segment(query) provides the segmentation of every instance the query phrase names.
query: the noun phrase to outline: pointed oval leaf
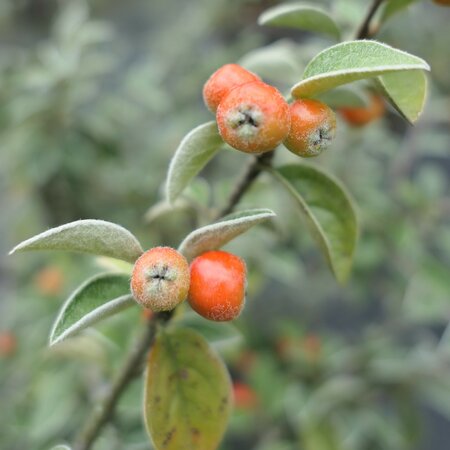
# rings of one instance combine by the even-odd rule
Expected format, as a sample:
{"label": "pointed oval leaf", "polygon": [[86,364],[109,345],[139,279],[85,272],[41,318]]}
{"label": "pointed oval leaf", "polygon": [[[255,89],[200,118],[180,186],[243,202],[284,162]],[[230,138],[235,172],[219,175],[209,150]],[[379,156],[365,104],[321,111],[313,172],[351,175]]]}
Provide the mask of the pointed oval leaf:
{"label": "pointed oval leaf", "polygon": [[147,429],[157,449],[172,450],[216,450],[224,433],[229,419],[231,407],[231,384],[226,368],[220,358],[213,352],[204,338],[192,330],[186,329],[173,329],[165,331],[158,336],[150,353],[145,385],[144,419]]}
{"label": "pointed oval leaf", "polygon": [[10,254],[21,251],[36,250],[61,250],[79,252],[111,257],[134,263],[137,258],[143,253],[143,249],[137,239],[126,229],[116,224],[100,220],[79,220],[49,230],[22,242],[13,249]]}
{"label": "pointed oval leaf", "polygon": [[55,322],[49,339],[50,345],[55,344],[72,335],[126,308],[135,304],[132,296],[130,293],[130,279],[128,275],[122,274],[107,273],[98,275],[88,280],[77,289],[68,299],[63,306]]}
{"label": "pointed oval leaf", "polygon": [[330,15],[325,11],[319,8],[300,3],[290,3],[275,6],[267,10],[261,14],[258,20],[258,25],[268,25],[273,26],[294,28],[316,32],[324,33],[340,40],[340,29]]}
{"label": "pointed oval leaf", "polygon": [[295,164],[280,167],[271,172],[281,183],[292,196],[302,212],[313,235],[323,251],[336,278],[339,282],[343,282],[347,279],[350,272],[358,235],[358,229],[357,218],[350,198],[342,185],[333,177],[311,166]]}
{"label": "pointed oval leaf", "polygon": [[379,42],[366,40],[360,40],[341,43],[326,49],[313,58],[306,68],[302,80],[291,88],[291,95],[296,98],[314,96],[338,86],[358,80],[367,78],[371,78],[388,73],[393,72],[418,69],[423,70],[429,70],[429,66],[423,59]]}
{"label": "pointed oval leaf", "polygon": [[197,175],[216,153],[223,144],[223,141],[218,131],[215,120],[201,125],[190,131],[183,139],[177,149],[170,163],[166,183],[166,198],[172,204],[193,178]]}
{"label": "pointed oval leaf", "polygon": [[189,234],[179,246],[179,250],[189,261],[206,251],[218,249],[236,237],[245,232],[252,227],[270,218],[276,216],[274,212],[268,209],[253,209],[239,212],[225,217],[221,221],[198,229]]}
{"label": "pointed oval leaf", "polygon": [[378,85],[387,99],[391,104],[399,113],[403,117],[411,124],[416,122],[423,110],[427,93],[427,78],[424,72],[420,70],[411,70],[411,71],[391,73],[378,77],[377,82]]}

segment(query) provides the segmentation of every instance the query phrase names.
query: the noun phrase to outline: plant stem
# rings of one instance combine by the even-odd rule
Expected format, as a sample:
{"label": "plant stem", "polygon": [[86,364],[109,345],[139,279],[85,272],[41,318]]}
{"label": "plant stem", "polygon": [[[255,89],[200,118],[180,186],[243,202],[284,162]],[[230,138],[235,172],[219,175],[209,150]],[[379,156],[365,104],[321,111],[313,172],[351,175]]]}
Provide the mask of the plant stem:
{"label": "plant stem", "polygon": [[371,33],[371,22],[377,11],[383,2],[385,0],[374,0],[367,14],[356,35],[356,39],[365,39],[373,37],[373,33]]}
{"label": "plant stem", "polygon": [[[150,321],[131,349],[102,403],[98,408],[94,409],[87,419],[73,446],[73,450],[89,450],[97,438],[103,428],[113,416],[118,401],[132,380],[139,374],[146,356],[155,338],[158,323],[164,324],[172,319],[173,311],[156,314]],[[275,151],[270,151],[254,157],[249,164],[231,193],[225,205],[216,215],[215,221],[232,212],[241,199],[264,169],[270,168]],[[356,36],[357,39],[364,39],[372,36],[370,31],[371,21],[384,0],[374,0]]]}
{"label": "plant stem", "polygon": [[262,167],[265,166],[270,165],[274,155],[275,151],[269,151],[271,152],[266,152],[254,157],[250,162],[236,185],[224,207],[219,211],[215,218],[215,221],[232,212],[235,207],[262,171]]}
{"label": "plant stem", "polygon": [[110,388],[102,403],[94,409],[87,419],[73,446],[73,450],[89,450],[103,427],[112,417],[116,406],[120,398],[130,383],[140,372],[144,359],[154,340],[158,323],[164,323],[170,320],[172,315],[172,311],[165,313],[158,313],[149,322],[131,349],[127,357],[112,383]]}
{"label": "plant stem", "polygon": [[[139,374],[146,356],[154,340],[158,322],[162,324],[169,322],[173,314],[173,310],[166,313],[160,313],[154,316],[149,322],[141,335],[139,336],[116,376],[110,388],[101,405],[92,411],[86,421],[73,446],[73,450],[89,450],[97,438],[103,428],[113,416],[117,404],[121,396],[134,378]],[[248,166],[236,186],[222,210],[217,215],[216,220],[231,212],[259,175],[263,171],[263,167],[269,165],[273,157],[274,150],[260,155],[254,158]]]}

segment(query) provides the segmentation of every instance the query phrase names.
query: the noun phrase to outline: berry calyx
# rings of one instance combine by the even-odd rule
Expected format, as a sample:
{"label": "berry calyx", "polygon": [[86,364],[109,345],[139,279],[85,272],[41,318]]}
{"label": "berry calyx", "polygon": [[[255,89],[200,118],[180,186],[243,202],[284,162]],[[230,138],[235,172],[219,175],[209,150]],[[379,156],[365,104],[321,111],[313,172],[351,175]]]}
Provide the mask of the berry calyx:
{"label": "berry calyx", "polygon": [[364,126],[370,123],[383,116],[385,112],[385,106],[383,100],[380,95],[374,94],[370,94],[370,102],[368,106],[362,107],[343,107],[339,109],[339,112],[345,121],[351,125],[358,127]]}
{"label": "berry calyx", "polygon": [[191,282],[189,292],[188,300],[192,308],[200,315],[210,320],[217,321],[230,321],[237,317],[240,313],[244,305],[245,300],[246,280],[246,266],[244,261],[240,258],[230,253],[222,251],[209,251],[194,259],[191,265],[190,270]]}
{"label": "berry calyx", "polygon": [[307,157],[311,157],[319,155],[322,151],[328,148],[336,133],[336,118],[334,112],[325,104],[319,101],[311,99],[298,99],[290,105],[291,121],[291,127],[286,139],[283,143],[287,149],[298,156]]}
{"label": "berry calyx", "polygon": [[215,113],[219,105],[225,96],[234,88],[243,84],[254,81],[260,81],[259,77],[251,72],[236,64],[226,64],[212,74],[203,87],[203,98],[206,106],[211,112]]}
{"label": "berry calyx", "polygon": [[219,131],[224,141],[234,148],[247,153],[260,153],[274,150],[287,136],[290,126],[290,117],[289,106],[279,91],[275,88],[259,81],[245,84],[237,87],[230,91],[220,104],[216,115]]}
{"label": "berry calyx", "polygon": [[143,306],[156,312],[161,311],[168,311],[173,309],[186,298],[189,290],[189,266],[187,260],[179,252],[172,248],[168,247],[155,247],[142,254],[137,260],[133,269],[131,280],[131,291],[136,301]]}

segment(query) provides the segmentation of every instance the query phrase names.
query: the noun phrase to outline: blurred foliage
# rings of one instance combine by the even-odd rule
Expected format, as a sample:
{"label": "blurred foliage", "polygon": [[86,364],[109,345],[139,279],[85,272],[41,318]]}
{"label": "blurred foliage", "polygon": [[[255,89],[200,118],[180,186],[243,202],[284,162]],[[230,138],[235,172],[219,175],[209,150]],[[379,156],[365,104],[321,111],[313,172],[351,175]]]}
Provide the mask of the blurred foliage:
{"label": "blurred foliage", "polygon": [[[432,68],[427,107],[416,127],[407,126],[394,112],[364,129],[352,129],[341,122],[335,146],[314,161],[341,178],[356,199],[362,227],[353,274],[345,288],[337,285],[287,199],[269,179],[262,176],[239,206],[274,208],[280,220],[254,230],[227,247],[247,260],[250,275],[247,308],[237,323],[243,339],[218,347],[225,355],[235,381],[248,385],[257,400],[244,402],[236,410],[222,449],[293,450],[447,449],[450,414],[450,332],[445,330],[450,319],[450,205],[449,201],[450,81],[448,77],[450,36],[446,32],[450,10],[424,0],[391,17],[380,29],[379,40],[426,58]],[[49,227],[80,218],[99,218],[127,225],[148,246],[156,244],[177,245],[194,226],[209,221],[205,209],[222,205],[246,156],[226,151],[213,161],[189,194],[195,201],[195,208],[183,207],[144,222],[145,211],[159,201],[168,162],[184,133],[211,117],[200,101],[202,84],[214,69],[264,45],[279,46],[294,54],[298,65],[287,71],[285,89],[310,58],[332,41],[311,34],[255,26],[257,16],[275,1],[111,1],[8,0],[0,2],[0,231],[2,256],[17,242]],[[124,352],[144,319],[137,307],[49,350],[46,345],[51,324],[64,299],[76,285],[100,267],[84,256],[26,255],[0,261],[0,373],[1,385],[0,442],[2,449],[45,449],[72,438],[93,404],[100,400]],[[94,449],[150,449],[141,420],[141,384],[132,384],[121,401],[116,416]],[[338,0],[319,2],[330,7],[350,38],[365,13],[367,2]],[[276,162],[291,162],[294,157],[283,151]]]}

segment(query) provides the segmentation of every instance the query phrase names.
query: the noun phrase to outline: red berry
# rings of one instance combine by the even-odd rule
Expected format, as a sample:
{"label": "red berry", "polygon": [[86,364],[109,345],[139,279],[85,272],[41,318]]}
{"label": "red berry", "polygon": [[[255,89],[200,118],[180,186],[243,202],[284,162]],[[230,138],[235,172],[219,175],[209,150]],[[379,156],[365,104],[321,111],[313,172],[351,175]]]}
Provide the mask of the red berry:
{"label": "red berry", "polygon": [[212,74],[203,87],[203,98],[206,105],[210,111],[214,113],[223,99],[233,88],[249,82],[260,80],[258,76],[250,72],[236,64],[226,64]]}
{"label": "red berry", "polygon": [[325,104],[316,100],[308,99],[298,99],[290,105],[291,117],[291,127],[288,135],[286,139],[283,143],[291,152],[299,156],[306,157],[316,156],[329,146],[335,135],[336,127],[336,120],[334,112]]}
{"label": "red berry", "polygon": [[194,259],[191,265],[190,271],[191,281],[189,292],[189,302],[192,308],[199,314],[208,319],[216,321],[227,321],[232,320],[238,316],[242,310],[245,300],[246,278],[246,267],[244,261],[235,255],[222,251],[209,251]]}
{"label": "red berry", "polygon": [[343,107],[339,109],[339,112],[346,122],[353,126],[360,127],[366,125],[371,122],[379,118],[384,115],[385,111],[385,107],[382,97],[373,93],[370,97],[370,104],[365,107]]}
{"label": "red berry", "polygon": [[234,89],[225,97],[218,107],[216,115],[219,131],[224,141],[234,148],[247,153],[260,153],[274,150],[287,136],[290,126],[290,117],[289,106],[283,97],[277,89],[259,81],[245,84]]}
{"label": "red berry", "polygon": [[179,252],[172,248],[168,247],[156,247],[147,251],[138,258],[133,269],[131,280],[131,288],[133,295],[137,302],[155,312],[172,310],[181,302],[186,299],[189,289],[189,266],[187,261]]}

